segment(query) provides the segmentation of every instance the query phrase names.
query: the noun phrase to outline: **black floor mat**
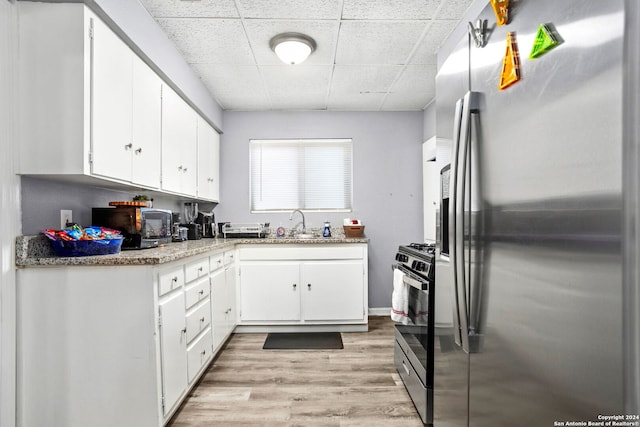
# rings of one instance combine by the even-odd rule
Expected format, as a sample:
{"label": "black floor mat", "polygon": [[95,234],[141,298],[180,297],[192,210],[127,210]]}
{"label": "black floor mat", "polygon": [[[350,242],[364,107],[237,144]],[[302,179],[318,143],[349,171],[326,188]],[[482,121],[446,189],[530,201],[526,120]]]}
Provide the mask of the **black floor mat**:
{"label": "black floor mat", "polygon": [[343,349],[343,344],[340,332],[310,332],[308,333],[269,333],[263,345],[263,349],[319,349]]}

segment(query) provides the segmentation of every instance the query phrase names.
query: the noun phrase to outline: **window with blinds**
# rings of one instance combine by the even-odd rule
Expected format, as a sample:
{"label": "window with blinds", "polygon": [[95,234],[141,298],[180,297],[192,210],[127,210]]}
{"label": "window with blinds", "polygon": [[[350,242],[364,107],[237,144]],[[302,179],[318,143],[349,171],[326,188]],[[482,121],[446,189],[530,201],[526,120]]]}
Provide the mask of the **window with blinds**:
{"label": "window with blinds", "polygon": [[271,211],[285,211],[299,209],[321,211],[350,211],[352,207],[352,139],[303,139],[301,140],[250,140],[250,200],[252,212]]}

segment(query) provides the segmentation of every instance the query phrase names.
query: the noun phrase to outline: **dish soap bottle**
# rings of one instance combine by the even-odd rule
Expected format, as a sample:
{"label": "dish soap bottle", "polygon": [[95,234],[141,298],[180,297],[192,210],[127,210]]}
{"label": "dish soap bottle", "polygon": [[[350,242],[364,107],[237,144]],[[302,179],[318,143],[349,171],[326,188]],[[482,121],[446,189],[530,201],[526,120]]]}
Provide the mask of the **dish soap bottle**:
{"label": "dish soap bottle", "polygon": [[323,234],[322,232],[323,237],[327,238],[331,237],[330,221],[325,221],[324,223]]}

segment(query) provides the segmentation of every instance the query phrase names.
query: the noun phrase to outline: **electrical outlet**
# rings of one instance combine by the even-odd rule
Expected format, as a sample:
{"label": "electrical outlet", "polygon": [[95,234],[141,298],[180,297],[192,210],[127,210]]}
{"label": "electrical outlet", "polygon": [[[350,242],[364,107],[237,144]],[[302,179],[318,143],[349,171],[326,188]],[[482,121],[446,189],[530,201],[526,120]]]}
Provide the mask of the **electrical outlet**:
{"label": "electrical outlet", "polygon": [[72,210],[60,210],[60,225],[61,225],[60,229],[63,229],[67,227],[67,223],[71,223],[73,222],[72,215]]}

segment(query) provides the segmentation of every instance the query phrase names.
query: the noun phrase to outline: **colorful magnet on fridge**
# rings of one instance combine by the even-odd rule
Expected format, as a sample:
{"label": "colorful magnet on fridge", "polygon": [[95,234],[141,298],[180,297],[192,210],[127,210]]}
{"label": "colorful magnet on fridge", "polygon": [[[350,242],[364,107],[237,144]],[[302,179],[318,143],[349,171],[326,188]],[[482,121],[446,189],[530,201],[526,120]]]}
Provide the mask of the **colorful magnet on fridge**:
{"label": "colorful magnet on fridge", "polygon": [[530,51],[529,59],[534,59],[545,54],[563,42],[563,40],[557,32],[554,25],[549,23],[539,25],[538,29],[531,52]]}
{"label": "colorful magnet on fridge", "polygon": [[507,35],[506,52],[503,61],[503,65],[500,77],[499,88],[500,90],[504,90],[517,82],[521,79],[520,72],[519,57],[515,32],[509,32]]}
{"label": "colorful magnet on fridge", "polygon": [[490,0],[491,5],[495,14],[498,26],[506,25],[508,22],[509,0]]}

